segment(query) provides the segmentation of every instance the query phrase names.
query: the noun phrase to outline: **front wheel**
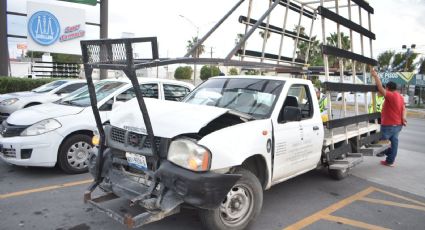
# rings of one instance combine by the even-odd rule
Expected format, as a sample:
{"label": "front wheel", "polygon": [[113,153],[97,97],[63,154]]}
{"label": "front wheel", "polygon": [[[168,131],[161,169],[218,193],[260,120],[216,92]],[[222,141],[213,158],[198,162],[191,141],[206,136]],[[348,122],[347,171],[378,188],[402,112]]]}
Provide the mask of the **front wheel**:
{"label": "front wheel", "polygon": [[242,176],[230,190],[221,204],[218,208],[211,210],[200,210],[200,218],[205,227],[211,230],[224,230],[229,229],[236,230],[245,229],[249,223],[255,219],[261,211],[263,199],[263,192],[262,187],[257,177],[249,171],[244,169],[238,169],[234,174],[242,174]]}
{"label": "front wheel", "polygon": [[92,149],[91,141],[91,137],[87,135],[81,134],[77,134],[71,136],[64,140],[59,150],[58,158],[58,162],[61,169],[67,173],[72,174],[83,173],[88,171],[88,161],[91,149]]}

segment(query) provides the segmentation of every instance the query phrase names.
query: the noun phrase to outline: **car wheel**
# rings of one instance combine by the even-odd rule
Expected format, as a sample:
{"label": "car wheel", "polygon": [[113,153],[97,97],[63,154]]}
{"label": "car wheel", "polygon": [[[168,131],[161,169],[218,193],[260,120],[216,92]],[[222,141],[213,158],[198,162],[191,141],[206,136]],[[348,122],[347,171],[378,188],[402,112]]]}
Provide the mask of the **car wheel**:
{"label": "car wheel", "polygon": [[249,223],[255,219],[261,211],[263,200],[263,191],[260,183],[257,177],[249,171],[244,169],[240,169],[235,172],[235,174],[242,174],[242,176],[234,186],[230,190],[223,201],[218,208],[211,210],[201,210],[199,214],[201,221],[206,228],[213,230],[221,230],[230,229],[234,230],[245,229]]}
{"label": "car wheel", "polygon": [[59,151],[58,159],[60,168],[67,173],[74,174],[88,172],[88,163],[90,152],[92,148],[91,141],[91,137],[87,135],[81,134],[77,134],[69,137],[63,141]]}

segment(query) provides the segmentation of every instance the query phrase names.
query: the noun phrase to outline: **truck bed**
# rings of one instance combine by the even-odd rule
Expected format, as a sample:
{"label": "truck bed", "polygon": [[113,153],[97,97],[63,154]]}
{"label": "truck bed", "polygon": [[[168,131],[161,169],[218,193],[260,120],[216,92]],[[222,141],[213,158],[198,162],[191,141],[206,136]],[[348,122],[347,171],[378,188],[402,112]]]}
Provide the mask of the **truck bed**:
{"label": "truck bed", "polygon": [[[380,130],[380,125],[378,124],[367,123],[363,122],[358,125],[360,129],[357,129],[357,125],[356,124],[348,126],[347,127],[347,137],[348,139],[356,136],[368,133],[368,132]],[[341,128],[337,128],[333,129],[333,136],[331,136],[331,134],[330,130],[325,128],[325,131],[324,146],[328,146],[331,145],[333,139],[334,144],[340,142],[346,139],[345,128],[346,127],[339,127]]]}

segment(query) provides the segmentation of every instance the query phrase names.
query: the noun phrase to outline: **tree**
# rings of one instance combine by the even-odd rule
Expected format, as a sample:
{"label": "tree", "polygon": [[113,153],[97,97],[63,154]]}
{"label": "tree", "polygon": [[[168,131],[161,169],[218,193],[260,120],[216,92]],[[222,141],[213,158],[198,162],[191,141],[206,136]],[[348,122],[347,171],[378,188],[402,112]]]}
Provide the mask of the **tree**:
{"label": "tree", "polygon": [[34,51],[27,51],[25,57],[34,58],[41,58],[43,56],[44,52]]}
{"label": "tree", "polygon": [[[306,59],[307,50],[309,49],[308,62],[309,65],[314,66],[323,66],[323,58],[321,50],[321,44],[319,40],[318,41],[316,36],[315,36],[311,38],[310,50],[309,47],[309,42],[304,41],[300,39],[299,41],[298,39],[297,50],[297,58],[304,60]],[[301,36],[306,36],[304,27],[296,25],[293,30],[296,34],[299,28],[300,33],[298,34]]]}
{"label": "tree", "polygon": [[260,75],[261,72],[259,70],[253,69],[249,69],[248,71],[247,69],[245,75]]}
{"label": "tree", "polygon": [[377,59],[378,61],[379,66],[384,70],[389,68],[391,59],[394,56],[395,52],[396,51],[391,50],[387,50],[380,54],[379,54]]}
{"label": "tree", "polygon": [[233,67],[229,70],[228,75],[238,75],[239,74],[237,69]]}
{"label": "tree", "polygon": [[201,68],[200,77],[202,80],[206,80],[211,77],[214,76],[219,76],[221,72],[219,68],[216,66],[205,65]]}
{"label": "tree", "polygon": [[[192,37],[192,40],[188,40],[187,42],[187,46],[186,47],[188,53],[195,45],[198,41],[198,37]],[[198,57],[205,52],[205,47],[203,44],[199,46],[198,47],[195,51],[195,54],[192,54],[193,57]]]}
{"label": "tree", "polygon": [[[345,50],[349,50],[351,47],[351,42],[349,37],[342,32],[340,33],[341,37],[341,49]],[[329,35],[326,39],[328,45],[336,47],[338,47],[338,35],[336,32]],[[329,66],[329,67],[338,68],[339,68],[339,59],[333,56],[328,56]],[[343,58],[343,63],[345,63],[345,67],[349,66],[348,60],[347,60]]]}
{"label": "tree", "polygon": [[267,31],[267,36],[266,41],[270,38],[271,34],[270,31],[262,30],[259,32],[259,35],[264,39]]}
{"label": "tree", "polygon": [[415,66],[413,65],[413,61],[415,60],[418,55],[417,53],[411,53],[411,54],[399,52],[400,53],[395,54],[394,56],[394,60],[392,64],[392,69],[395,71],[404,71],[411,72],[415,70]]}
{"label": "tree", "polygon": [[174,75],[174,78],[180,80],[184,80],[191,79],[191,78],[193,71],[191,67],[189,66],[183,66],[185,67],[179,66],[181,67],[176,68]]}

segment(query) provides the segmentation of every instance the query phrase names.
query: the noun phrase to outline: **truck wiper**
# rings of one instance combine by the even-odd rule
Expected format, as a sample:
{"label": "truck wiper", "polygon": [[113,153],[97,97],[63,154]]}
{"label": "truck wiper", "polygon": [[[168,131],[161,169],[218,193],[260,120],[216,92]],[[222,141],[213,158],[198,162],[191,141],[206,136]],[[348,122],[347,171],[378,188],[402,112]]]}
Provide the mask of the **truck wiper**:
{"label": "truck wiper", "polygon": [[229,112],[227,113],[238,116],[243,120],[246,121],[248,121],[256,120],[256,118],[249,114],[238,111],[237,110],[229,109]]}

